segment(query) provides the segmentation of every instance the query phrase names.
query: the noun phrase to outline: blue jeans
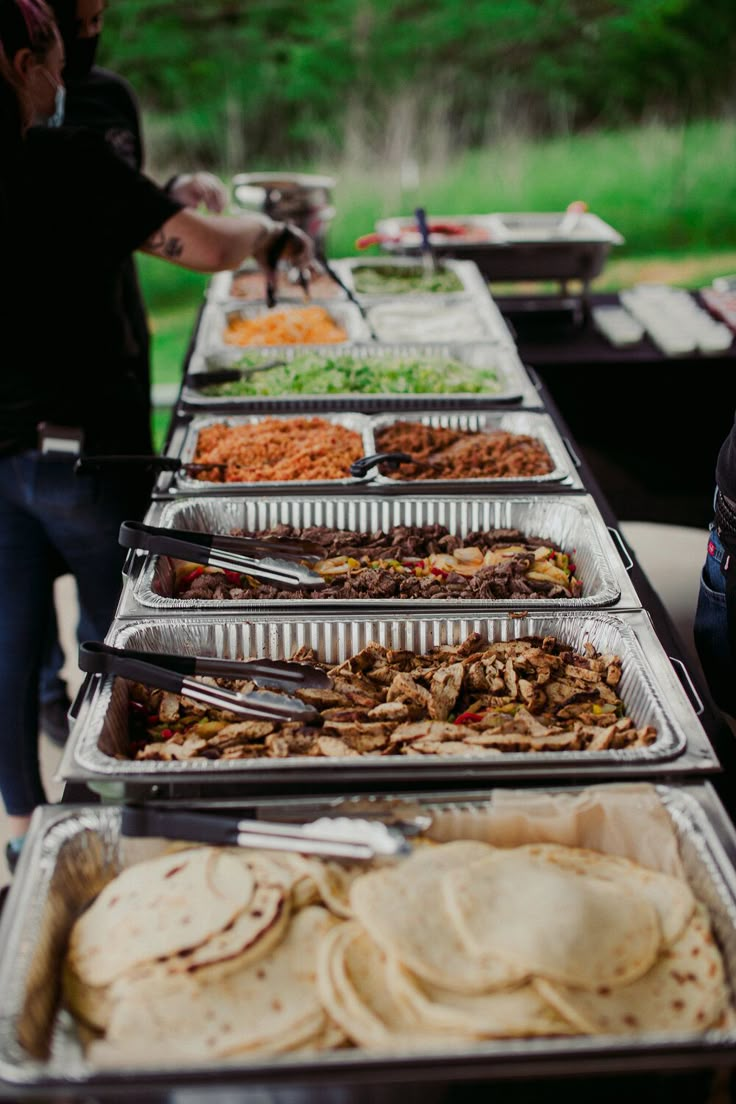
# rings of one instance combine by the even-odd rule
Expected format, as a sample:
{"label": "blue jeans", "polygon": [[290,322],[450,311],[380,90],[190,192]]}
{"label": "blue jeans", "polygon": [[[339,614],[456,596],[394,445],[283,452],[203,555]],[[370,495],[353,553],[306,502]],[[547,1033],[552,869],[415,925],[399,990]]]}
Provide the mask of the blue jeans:
{"label": "blue jeans", "polygon": [[712,696],[720,708],[726,712],[736,715],[736,668],[734,664],[729,640],[724,576],[720,564],[725,555],[723,546],[715,530],[710,528],[707,557],[701,573],[700,587],[694,629],[695,644]]}
{"label": "blue jeans", "polygon": [[9,815],[24,816],[45,800],[39,769],[38,738],[39,675],[52,600],[52,587],[59,555],[67,563],[77,582],[81,614],[89,632],[101,639],[107,631],[119,596],[124,553],[117,540],[121,520],[138,517],[144,504],[139,487],[108,476],[74,476],[72,461],[44,458],[35,449],[0,459],[0,764],[0,793]]}

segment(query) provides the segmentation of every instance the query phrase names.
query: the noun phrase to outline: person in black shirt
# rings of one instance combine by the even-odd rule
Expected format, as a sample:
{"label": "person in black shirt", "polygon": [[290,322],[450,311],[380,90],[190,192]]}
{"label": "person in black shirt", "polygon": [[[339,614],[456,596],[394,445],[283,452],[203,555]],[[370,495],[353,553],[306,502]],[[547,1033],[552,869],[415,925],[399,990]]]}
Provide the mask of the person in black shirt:
{"label": "person in black shirt", "polygon": [[[117,544],[117,529],[130,510],[131,488],[127,479],[73,476],[73,458],[43,451],[38,438],[73,434],[89,453],[138,453],[145,444],[144,398],[123,351],[119,313],[115,297],[121,266],[134,249],[204,273],[234,268],[252,254],[262,265],[286,227],[263,216],[214,218],[184,208],[117,157],[102,138],[88,131],[29,124],[58,122],[63,104],[63,49],[53,19],[43,0],[0,0],[0,239],[3,243],[0,289],[4,306],[4,351],[0,385],[0,791],[11,824],[10,860],[16,855],[34,806],[45,800],[38,766],[38,677],[55,567],[60,556],[75,574],[82,611],[95,637],[105,636],[119,593],[122,553]],[[289,233],[284,255],[301,267],[312,263],[311,244],[304,234],[294,229]]]}
{"label": "person in black shirt", "polygon": [[[104,0],[52,0],[50,6],[55,15],[65,51],[64,81],[66,88],[65,125],[92,129],[104,137],[114,152],[133,168],[142,172],[144,163],[144,146],[137,100],[129,83],[118,75],[95,65],[96,53],[104,23]],[[121,264],[116,297],[118,306],[121,344],[130,371],[139,383],[141,398],[141,416],[150,424],[151,406],[150,335],[134,257],[130,256]],[[59,642],[55,611],[52,605],[47,641],[47,654],[42,665],[40,685],[40,726],[55,743],[63,745],[68,734],[67,711],[70,705],[66,686],[59,673],[65,659]],[[164,187],[168,195],[183,206],[196,207],[201,205],[216,213],[223,211],[227,198],[226,190],[218,178],[208,172],[176,175]],[[148,498],[147,487],[141,479],[141,505],[131,516],[142,517]],[[153,442],[148,439],[143,452],[153,452]],[[59,575],[67,570],[61,561],[58,566]],[[80,639],[84,639],[84,626],[80,625]]]}
{"label": "person in black shirt", "polygon": [[722,710],[736,717],[736,423],[719,451],[716,469],[715,517],[710,529],[706,560],[702,570],[694,630],[696,648],[713,697]]}

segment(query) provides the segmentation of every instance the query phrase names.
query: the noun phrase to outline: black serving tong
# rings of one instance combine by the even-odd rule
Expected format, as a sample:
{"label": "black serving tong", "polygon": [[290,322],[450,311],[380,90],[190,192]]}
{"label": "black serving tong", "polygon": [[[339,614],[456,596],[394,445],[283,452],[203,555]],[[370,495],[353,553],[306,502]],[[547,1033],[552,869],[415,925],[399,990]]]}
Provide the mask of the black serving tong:
{"label": "black serving tong", "polygon": [[419,207],[415,211],[415,215],[419,231],[422,241],[421,249],[422,263],[425,275],[431,276],[439,271],[439,263],[430,243],[430,240],[425,208]]}
{"label": "black serving tong", "polygon": [[288,362],[282,359],[276,359],[260,364],[241,368],[235,367],[222,367],[189,373],[187,377],[187,384],[196,389],[203,389],[209,386],[243,381],[250,378],[254,374],[285,366]]}
{"label": "black serving tong", "polygon": [[[287,223],[272,244],[267,254],[267,261],[268,271],[266,275],[266,301],[269,309],[276,307],[276,296],[278,276],[277,271],[277,266],[286,246],[293,235],[290,227]],[[298,269],[298,281],[306,300],[310,299],[308,278],[303,270]]]}
{"label": "black serving tong", "polygon": [[257,659],[253,660],[240,660],[120,649],[100,642],[89,641],[80,645],[80,667],[88,672],[97,673],[116,674],[115,666],[118,659],[139,661],[167,669],[186,677],[205,676],[220,678],[251,680],[260,686],[275,687],[287,692],[293,692],[300,689],[328,689],[332,682],[324,670],[309,664],[286,660]]}
{"label": "black serving tong", "polygon": [[[187,658],[131,652],[108,647],[98,642],[86,642],[79,646],[79,668],[90,673],[104,673],[128,679],[158,689],[185,696],[209,707],[230,711],[252,719],[280,722],[297,721],[307,724],[321,724],[321,716],[315,708],[299,699],[264,691],[244,693],[200,682],[190,675],[182,672],[178,660]],[[156,663],[156,659],[164,659],[166,664]]]}
{"label": "black serving tong", "polygon": [[378,337],[374,329],[368,312],[352,290],[342,279],[330,264],[323,249],[317,255],[318,262],[332,281],[340,287],[350,301],[355,305],[366,324],[369,331],[370,336],[373,341],[379,341]]}
{"label": "black serving tong", "polygon": [[86,475],[94,472],[120,468],[131,470],[136,469],[153,473],[185,471],[189,475],[218,468],[224,473],[227,467],[226,463],[186,463],[176,457],[153,455],[119,455],[111,454],[82,456],[75,462],[74,471],[76,475]]}
{"label": "black serving tong", "polygon": [[157,527],[134,521],[124,521],[120,526],[119,543],[126,548],[162,555],[250,575],[276,586],[287,588],[320,587],[326,585],[323,578],[299,561],[305,559],[318,559],[323,557],[324,550],[314,542],[284,539],[276,537],[268,540]]}
{"label": "black serving tong", "polygon": [[196,811],[155,807],[148,804],[123,806],[121,831],[124,836],[158,837],[214,844],[289,851],[350,860],[397,859],[410,852],[411,847],[402,831],[379,821],[344,817],[325,817],[303,824],[285,824]]}
{"label": "black serving tong", "polygon": [[350,466],[350,474],[357,478],[361,478],[368,474],[370,470],[382,463],[386,463],[393,467],[398,467],[401,463],[408,462],[416,462],[414,457],[407,453],[401,452],[385,452],[362,457],[354,461]]}

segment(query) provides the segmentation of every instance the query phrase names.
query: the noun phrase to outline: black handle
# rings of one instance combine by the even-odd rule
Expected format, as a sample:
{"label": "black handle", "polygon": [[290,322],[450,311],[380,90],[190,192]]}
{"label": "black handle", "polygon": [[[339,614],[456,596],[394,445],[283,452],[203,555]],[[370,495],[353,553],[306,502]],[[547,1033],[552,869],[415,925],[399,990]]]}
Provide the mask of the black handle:
{"label": "black handle", "polygon": [[277,280],[276,267],[287,244],[292,235],[288,226],[284,226],[280,233],[271,244],[267,252],[266,259],[268,268],[266,288],[267,307],[272,308],[276,306],[276,288]]}
{"label": "black handle", "polygon": [[76,462],[74,468],[75,475],[85,474],[111,467],[130,468],[141,468],[152,472],[177,471],[181,466],[181,462],[178,458],[166,456],[142,455],[112,455],[96,456],[81,456]]}
{"label": "black handle", "polygon": [[433,268],[435,272],[438,268],[438,263],[430,242],[429,231],[426,216],[425,208],[419,207],[415,209],[415,215],[422,240],[422,253],[429,257]]}
{"label": "black handle", "polygon": [[180,839],[215,844],[237,843],[237,821],[231,818],[226,819],[218,816],[186,811],[157,809],[144,806],[123,806],[121,821],[121,831],[124,836],[157,836],[169,839]]}
{"label": "black handle", "polygon": [[234,382],[238,382],[243,378],[243,374],[242,370],[234,368],[222,368],[209,371],[199,371],[189,374],[186,381],[188,385],[197,390],[201,390],[211,385],[224,384]]}
{"label": "black handle", "polygon": [[404,462],[412,462],[413,458],[411,455],[403,452],[386,452],[363,457],[353,462],[350,466],[350,474],[356,478],[360,478],[364,476],[373,468],[382,463],[386,463],[391,466],[395,467]]}
{"label": "black handle", "polygon": [[212,546],[213,536],[208,534],[161,528],[134,521],[124,521],[121,525],[119,533],[119,544],[123,547],[164,555],[168,555],[208,566]]}
{"label": "black handle", "polygon": [[78,659],[80,669],[89,673],[106,674],[113,675],[135,681],[157,689],[162,689],[176,694],[181,693],[184,675],[175,671],[155,665],[148,657],[144,660],[135,657],[136,653],[130,653],[91,642],[80,644]]}

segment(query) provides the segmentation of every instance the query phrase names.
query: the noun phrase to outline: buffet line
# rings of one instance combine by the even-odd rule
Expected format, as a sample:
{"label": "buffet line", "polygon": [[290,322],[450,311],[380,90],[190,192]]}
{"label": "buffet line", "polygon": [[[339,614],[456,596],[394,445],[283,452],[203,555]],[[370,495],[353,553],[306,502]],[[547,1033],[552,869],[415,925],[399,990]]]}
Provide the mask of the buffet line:
{"label": "buffet line", "polygon": [[302,288],[281,276],[274,310],[263,301],[263,278],[250,268],[213,276],[197,326],[165,454],[136,460],[157,473],[146,521],[121,526],[126,559],[119,609],[107,637],[79,654],[85,676],[60,774],[103,795],[102,805],[46,807],[36,816],[0,928],[0,1095],[113,1094],[144,1083],[149,1090],[201,1085],[481,1078],[731,1064],[736,1043],[736,833],[708,780],[719,768],[692,684],[681,682],[629,577],[633,563],[619,532],[607,526],[581,475],[573,444],[561,436],[477,267],[448,258],[431,272],[411,256],[334,261],[340,284],[319,275],[306,302]]}

